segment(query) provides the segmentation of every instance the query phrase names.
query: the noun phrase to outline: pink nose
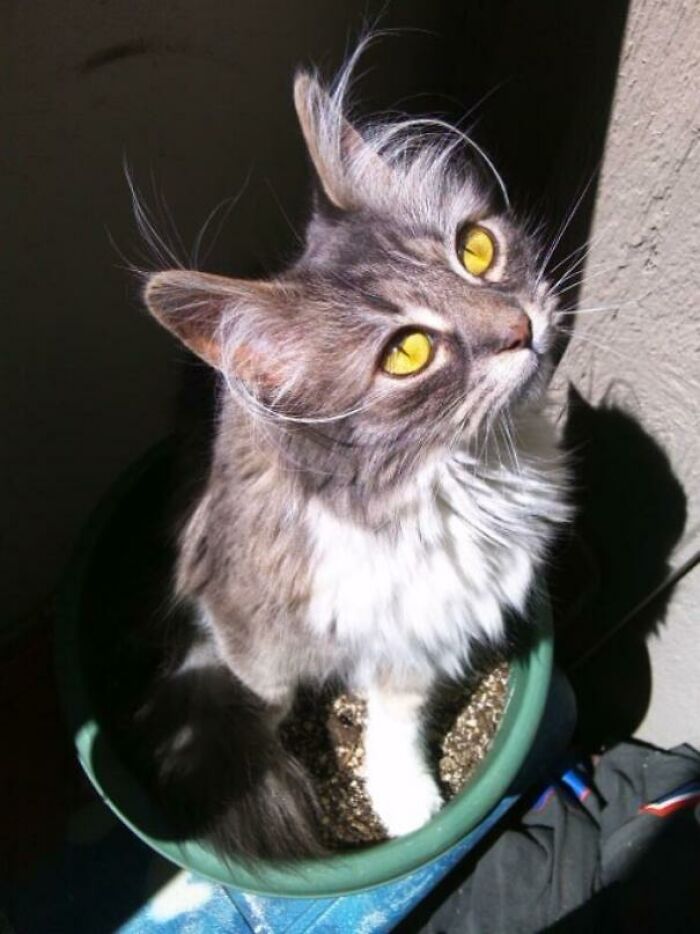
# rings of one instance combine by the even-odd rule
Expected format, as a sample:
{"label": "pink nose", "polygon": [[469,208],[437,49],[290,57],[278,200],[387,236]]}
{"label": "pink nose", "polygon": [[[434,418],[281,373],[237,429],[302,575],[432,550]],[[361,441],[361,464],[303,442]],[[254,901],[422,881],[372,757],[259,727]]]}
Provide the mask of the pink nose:
{"label": "pink nose", "polygon": [[497,352],[524,349],[530,347],[532,343],[532,331],[530,318],[523,312],[515,320],[510,322],[504,329],[501,335],[501,345]]}

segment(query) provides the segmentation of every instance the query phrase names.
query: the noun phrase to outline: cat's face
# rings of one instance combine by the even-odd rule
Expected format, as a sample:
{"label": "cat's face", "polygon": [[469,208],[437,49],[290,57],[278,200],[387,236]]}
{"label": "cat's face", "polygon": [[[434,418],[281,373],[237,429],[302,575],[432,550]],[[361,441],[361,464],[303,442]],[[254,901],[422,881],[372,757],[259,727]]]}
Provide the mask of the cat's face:
{"label": "cat's face", "polygon": [[413,472],[428,456],[475,437],[480,428],[491,426],[513,405],[539,391],[549,378],[553,309],[539,271],[535,246],[506,211],[498,213],[483,183],[456,159],[455,142],[416,133],[416,124],[368,126],[361,134],[343,118],[339,96],[329,97],[315,80],[303,75],[296,80],[295,97],[301,125],[321,185],[301,258],[276,280],[252,283],[184,271],[157,273],[146,288],[146,301],[155,315],[206,360],[219,368],[252,417],[306,442],[298,447],[302,461],[320,459],[332,471],[334,452],[353,464],[347,478],[373,472],[387,481]]}
{"label": "cat's face", "polygon": [[[309,228],[306,254],[290,276],[302,295],[293,316],[314,349],[306,364],[316,386],[324,386],[323,403],[325,417],[362,406],[356,419],[365,436],[371,427],[397,435],[430,433],[451,441],[457,433],[469,435],[504,409],[537,390],[548,372],[553,330],[545,285],[536,282],[536,255],[532,243],[507,218],[484,211],[461,216],[458,224],[441,231],[438,226],[403,221],[400,214],[389,216],[367,210],[316,214]],[[483,255],[465,252],[465,242],[483,246]]]}

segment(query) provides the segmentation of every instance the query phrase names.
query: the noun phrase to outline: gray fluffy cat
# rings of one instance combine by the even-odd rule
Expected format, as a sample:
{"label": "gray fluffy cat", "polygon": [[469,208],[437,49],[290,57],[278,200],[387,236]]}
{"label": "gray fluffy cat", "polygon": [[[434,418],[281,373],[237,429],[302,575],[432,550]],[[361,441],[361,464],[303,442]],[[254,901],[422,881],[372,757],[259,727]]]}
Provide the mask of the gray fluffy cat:
{"label": "gray fluffy cat", "polygon": [[154,273],[145,285],[145,303],[156,318],[220,374],[224,384],[211,475],[182,535],[176,589],[195,617],[192,640],[162,682],[152,710],[167,710],[174,729],[157,747],[156,782],[165,799],[226,852],[289,858],[320,852],[313,794],[301,767],[282,751],[276,733],[300,686],[338,678],[367,697],[366,784],[374,809],[392,837],[421,827],[441,806],[441,795],[423,752],[420,714],[438,681],[465,675],[480,642],[497,646],[505,640],[505,615],[522,613],[558,523],[566,520],[565,475],[552,433],[538,408],[552,370],[555,300],[545,280],[535,245],[463,156],[465,136],[434,121],[375,122],[356,129],[343,114],[352,61],[329,91],[307,72],[297,75],[293,99],[319,186],[302,254],[286,272],[268,281],[243,281],[182,269]]}

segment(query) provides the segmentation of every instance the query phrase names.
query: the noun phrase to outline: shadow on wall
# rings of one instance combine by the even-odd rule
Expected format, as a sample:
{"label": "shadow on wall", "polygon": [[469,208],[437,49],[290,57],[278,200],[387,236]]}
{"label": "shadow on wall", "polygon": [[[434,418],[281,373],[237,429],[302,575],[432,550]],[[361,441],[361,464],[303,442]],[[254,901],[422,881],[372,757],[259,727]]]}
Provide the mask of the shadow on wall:
{"label": "shadow on wall", "polygon": [[631,416],[605,400],[597,407],[590,405],[572,385],[564,434],[565,448],[571,452],[578,511],[570,537],[555,560],[551,584],[554,599],[559,661],[570,675],[579,703],[579,739],[586,748],[597,748],[633,734],[645,715],[651,693],[651,668],[645,639],[662,625],[671,590],[667,591],[636,612],[618,633],[610,634],[670,573],[669,558],[684,529],[686,518],[686,496],[662,448]]}

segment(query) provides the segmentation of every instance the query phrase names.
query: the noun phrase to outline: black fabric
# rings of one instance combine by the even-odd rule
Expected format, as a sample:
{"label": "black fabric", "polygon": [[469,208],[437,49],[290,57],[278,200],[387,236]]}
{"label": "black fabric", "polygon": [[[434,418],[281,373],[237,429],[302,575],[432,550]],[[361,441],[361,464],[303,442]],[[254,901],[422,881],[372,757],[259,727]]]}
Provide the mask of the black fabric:
{"label": "black fabric", "polygon": [[613,748],[592,765],[569,768],[539,798],[514,827],[505,831],[479,860],[470,875],[442,905],[422,929],[425,934],[505,934],[608,932],[696,932],[700,932],[700,753],[686,744],[667,752],[630,741]]}

